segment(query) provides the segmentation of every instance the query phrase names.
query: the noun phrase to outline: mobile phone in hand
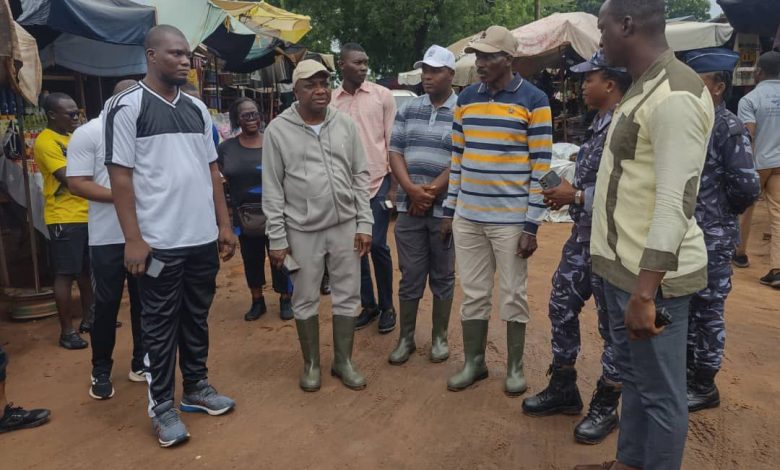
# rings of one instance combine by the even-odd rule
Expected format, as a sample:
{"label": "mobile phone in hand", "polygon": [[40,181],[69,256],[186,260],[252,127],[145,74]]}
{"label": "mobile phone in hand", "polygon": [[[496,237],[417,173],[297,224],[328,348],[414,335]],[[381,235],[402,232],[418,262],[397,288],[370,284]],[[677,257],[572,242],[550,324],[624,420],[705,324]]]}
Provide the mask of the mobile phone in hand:
{"label": "mobile phone in hand", "polygon": [[150,256],[147,265],[145,274],[153,278],[157,278],[165,266],[165,263],[156,259],[156,258]]}
{"label": "mobile phone in hand", "polygon": [[561,179],[559,175],[554,171],[550,171],[544,175],[540,178],[539,182],[543,189],[546,190],[554,188],[561,184]]}
{"label": "mobile phone in hand", "polygon": [[673,319],[671,315],[666,308],[662,307],[656,309],[655,327],[659,328],[670,325]]}
{"label": "mobile phone in hand", "polygon": [[288,274],[296,272],[300,269],[300,265],[296,262],[294,258],[288,254],[284,257],[283,266],[284,270],[286,270]]}

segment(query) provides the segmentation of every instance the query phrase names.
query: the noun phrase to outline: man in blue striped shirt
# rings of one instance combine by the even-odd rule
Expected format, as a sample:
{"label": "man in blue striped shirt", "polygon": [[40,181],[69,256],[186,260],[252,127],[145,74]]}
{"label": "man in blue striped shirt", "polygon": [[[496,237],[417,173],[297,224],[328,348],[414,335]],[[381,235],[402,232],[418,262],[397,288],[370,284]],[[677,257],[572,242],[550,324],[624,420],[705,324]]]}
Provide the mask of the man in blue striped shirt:
{"label": "man in blue striped shirt", "polygon": [[505,391],[508,396],[520,396],[527,388],[522,368],[526,325],[530,318],[527,297],[527,260],[537,248],[536,233],[545,213],[539,180],[550,168],[552,137],[551,114],[547,95],[511,70],[518,44],[511,32],[500,26],[491,26],[465,50],[476,53],[476,67],[482,83],[469,86],[459,96],[454,115],[452,141],[453,147],[448,194],[444,207],[445,216],[455,216],[452,225],[464,299],[461,310],[465,361],[464,368],[447,382],[450,390],[461,390],[486,377],[485,351],[495,272],[500,274],[500,318],[507,322],[507,372]]}
{"label": "man in blue striped shirt", "polygon": [[422,84],[427,94],[414,99],[397,112],[389,148],[391,168],[400,185],[397,200],[399,215],[395,227],[395,237],[401,273],[399,288],[400,330],[398,345],[389,358],[390,364],[399,365],[405,363],[416,349],[414,338],[418,306],[424,292],[427,277],[433,296],[431,361],[437,363],[448,359],[447,332],[455,282],[454,263],[454,251],[452,247],[451,232],[441,233],[443,210],[441,205],[447,192],[451,151],[451,134],[453,114],[457,99],[452,87],[455,63],[455,54],[440,46],[434,45],[427,50],[423,60],[416,63],[414,68],[422,68]]}

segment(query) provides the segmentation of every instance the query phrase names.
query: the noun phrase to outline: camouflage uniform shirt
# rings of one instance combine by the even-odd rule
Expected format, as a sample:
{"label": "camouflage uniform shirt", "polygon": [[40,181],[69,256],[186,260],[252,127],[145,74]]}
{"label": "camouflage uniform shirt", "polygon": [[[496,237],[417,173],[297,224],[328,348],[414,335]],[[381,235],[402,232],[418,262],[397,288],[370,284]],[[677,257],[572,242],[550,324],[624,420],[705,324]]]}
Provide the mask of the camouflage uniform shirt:
{"label": "camouflage uniform shirt", "polygon": [[[582,190],[586,198],[591,198],[594,189],[605,142],[612,118],[612,110],[602,116],[596,115],[586,135],[586,141],[581,147],[577,157],[576,168],[573,184],[575,188]],[[589,242],[592,224],[592,212],[587,210],[588,202],[582,206],[573,204],[569,205],[569,213],[577,228],[577,241],[581,243]]]}
{"label": "camouflage uniform shirt", "polygon": [[728,110],[724,103],[716,107],[715,122],[701,179],[695,215],[698,224],[703,230],[708,251],[723,249],[732,249],[739,241],[739,230],[738,215],[752,205],[759,195],[759,180],[754,164],[748,132],[738,117]]}

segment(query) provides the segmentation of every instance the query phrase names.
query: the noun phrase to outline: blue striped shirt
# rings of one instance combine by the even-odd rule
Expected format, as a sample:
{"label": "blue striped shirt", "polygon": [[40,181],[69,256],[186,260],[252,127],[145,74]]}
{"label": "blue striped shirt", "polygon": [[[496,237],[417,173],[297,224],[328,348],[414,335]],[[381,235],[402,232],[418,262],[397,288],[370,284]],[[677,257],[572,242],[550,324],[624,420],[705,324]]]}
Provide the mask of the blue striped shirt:
{"label": "blue striped shirt", "polygon": [[[451,137],[453,113],[457,100],[457,95],[453,93],[439,108],[435,108],[427,94],[411,100],[396,113],[389,151],[403,155],[411,181],[417,185],[428,184],[449,168],[452,150]],[[406,212],[408,208],[408,196],[399,185],[396,203],[399,212]],[[439,218],[443,216],[442,203],[447,194],[442,193],[437,199],[433,207],[433,216]]]}

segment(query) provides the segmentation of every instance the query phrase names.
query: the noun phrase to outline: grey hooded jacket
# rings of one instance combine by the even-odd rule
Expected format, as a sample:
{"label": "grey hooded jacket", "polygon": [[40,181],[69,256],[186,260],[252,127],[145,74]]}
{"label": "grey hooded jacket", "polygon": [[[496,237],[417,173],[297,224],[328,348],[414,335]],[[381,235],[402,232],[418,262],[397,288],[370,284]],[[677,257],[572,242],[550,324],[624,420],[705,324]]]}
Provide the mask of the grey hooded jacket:
{"label": "grey hooded jacket", "polygon": [[372,235],[373,217],[369,202],[369,175],[364,150],[355,125],[347,115],[329,106],[319,136],[306,125],[298,112],[296,103],[281,114],[268,125],[264,137],[263,162],[263,210],[267,218],[266,228],[271,250],[287,249],[287,228],[305,232],[320,231],[354,219],[357,233]]}

